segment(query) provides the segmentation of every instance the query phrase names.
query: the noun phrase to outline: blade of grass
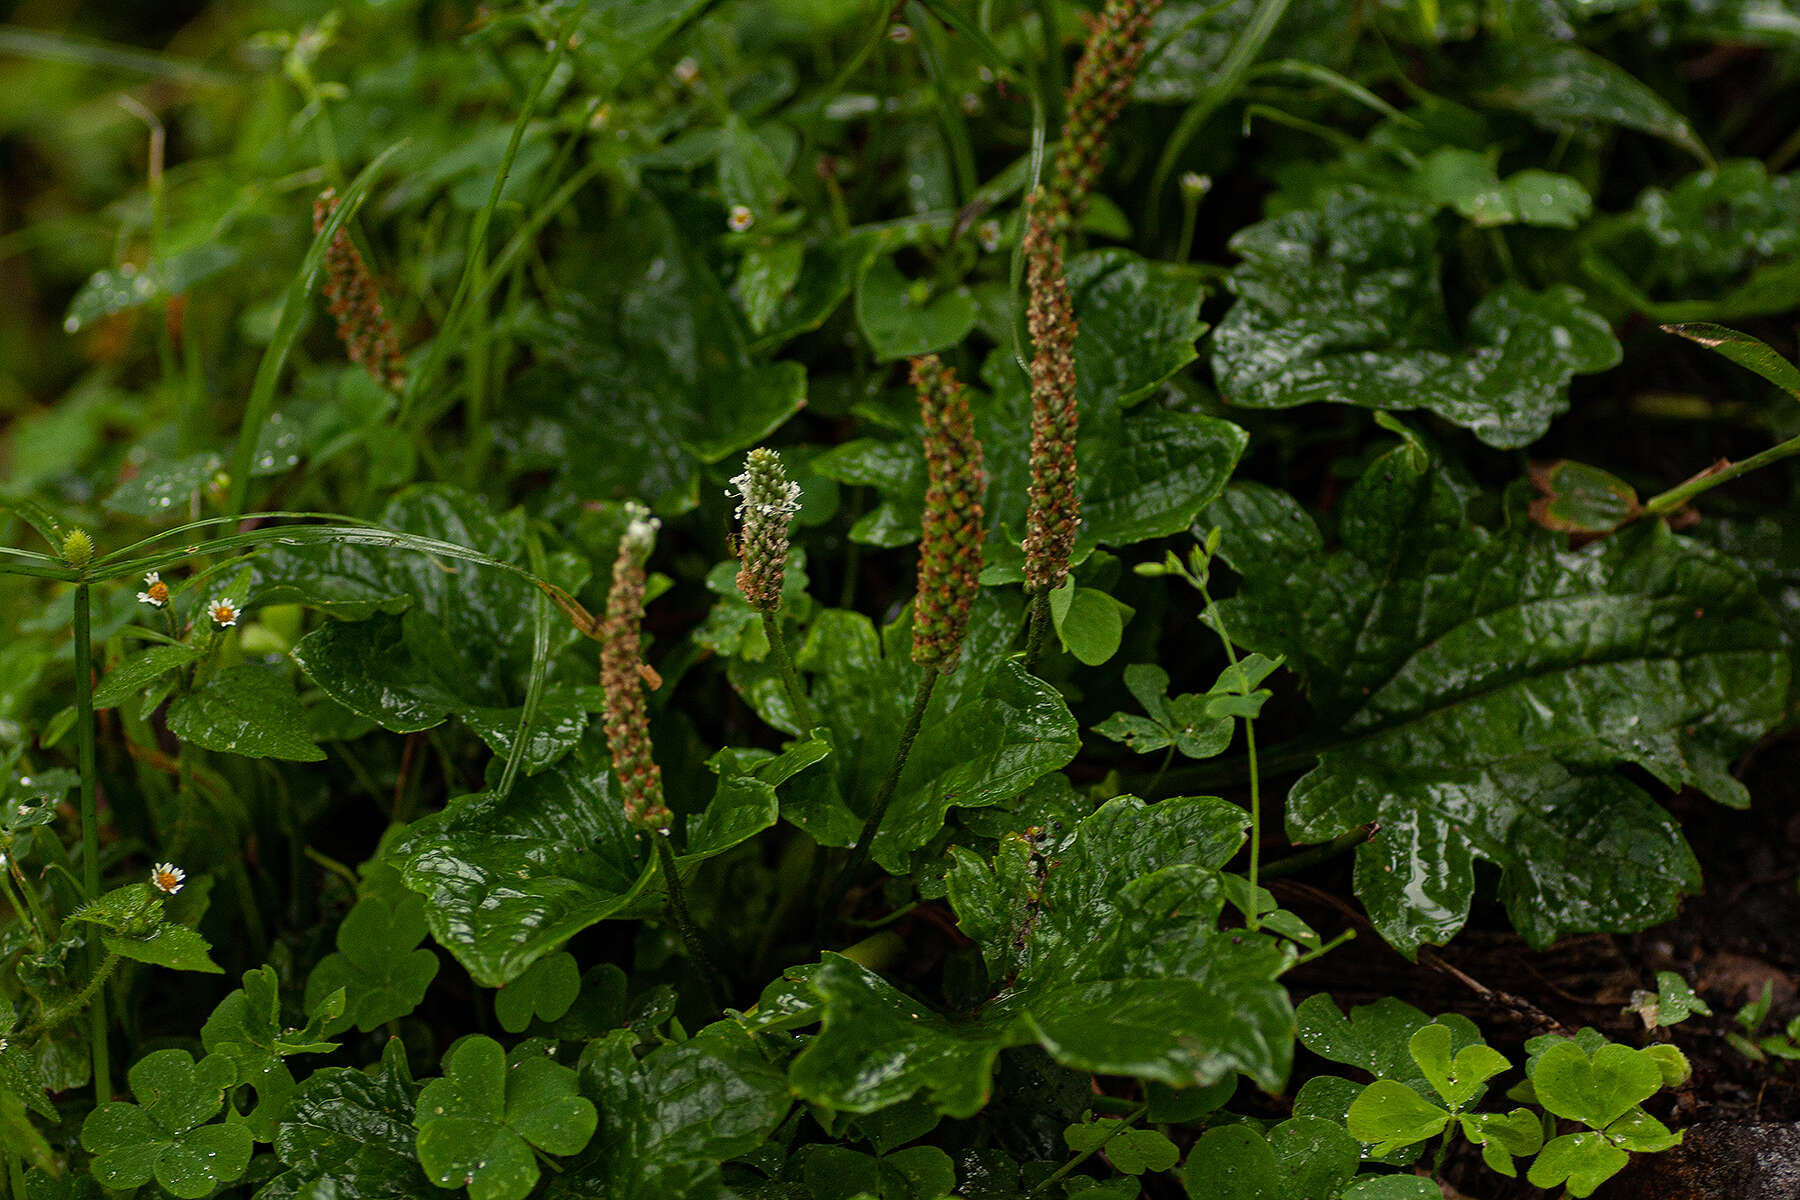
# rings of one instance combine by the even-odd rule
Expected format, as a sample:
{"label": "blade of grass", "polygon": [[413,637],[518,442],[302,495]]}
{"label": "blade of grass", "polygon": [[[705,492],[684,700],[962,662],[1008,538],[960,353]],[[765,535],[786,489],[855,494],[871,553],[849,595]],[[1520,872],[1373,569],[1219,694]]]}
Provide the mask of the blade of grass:
{"label": "blade of grass", "polygon": [[360,207],[385,161],[406,143],[402,142],[389,147],[368,164],[344,192],[337,210],[329,216],[318,232],[286,294],[275,334],[258,367],[230,465],[230,488],[226,511],[241,514],[246,504],[255,447],[272,405],[276,385],[310,308],[310,302],[329,244]]}

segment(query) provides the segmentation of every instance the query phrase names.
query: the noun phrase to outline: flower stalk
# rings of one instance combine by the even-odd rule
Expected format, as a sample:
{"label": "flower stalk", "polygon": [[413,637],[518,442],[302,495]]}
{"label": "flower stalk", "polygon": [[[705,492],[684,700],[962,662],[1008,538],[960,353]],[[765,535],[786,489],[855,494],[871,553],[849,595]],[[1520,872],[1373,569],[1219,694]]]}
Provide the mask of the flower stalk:
{"label": "flower stalk", "polygon": [[604,729],[620,786],[626,820],[641,829],[659,831],[669,826],[672,816],[663,799],[660,769],[654,760],[642,690],[647,669],[641,657],[640,641],[646,583],[646,564],[660,523],[642,505],[627,505],[628,521],[614,565],[601,636],[601,679],[604,697]]}
{"label": "flower stalk", "polygon": [[1122,110],[1134,84],[1146,50],[1148,29],[1163,0],[1107,0],[1099,16],[1092,21],[1083,51],[1066,94],[1063,137],[1053,163],[1048,206],[1052,235],[1061,242],[1079,221],[1105,160],[1108,131]]}
{"label": "flower stalk", "polygon": [[1025,590],[1032,599],[1031,629],[1026,656],[1027,669],[1035,668],[1048,623],[1049,593],[1064,583],[1079,523],[1076,446],[1078,419],[1074,349],[1078,328],[1064,272],[1062,251],[1053,227],[1053,217],[1040,192],[1034,193],[1024,246],[1029,294],[1027,321],[1034,352],[1030,365],[1032,414],[1025,564]]}
{"label": "flower stalk", "polygon": [[[82,886],[88,900],[100,896],[99,839],[91,634],[91,601],[89,584],[76,585],[73,595],[73,622],[75,665],[75,697],[83,861]],[[83,998],[91,992],[90,1039],[92,1074],[96,1103],[107,1103],[112,1097],[105,997],[101,987],[111,966],[104,972],[99,938],[91,938],[87,947],[87,957],[93,980]]]}
{"label": "flower stalk", "polygon": [[[403,391],[406,383],[404,364],[391,323],[385,315],[378,288],[366,261],[344,228],[335,234],[325,254],[326,281],[324,287],[329,309],[350,360],[364,368],[372,378],[396,392]],[[315,200],[313,216],[314,231],[319,233],[340,202],[334,190],[328,189]]]}
{"label": "flower stalk", "polygon": [[986,487],[983,455],[966,395],[952,370],[933,355],[913,359],[910,377],[918,393],[924,427],[924,445],[928,475],[914,618],[913,660],[918,665],[947,673],[955,669],[963,648],[982,563],[982,546],[985,536],[983,501]]}
{"label": "flower stalk", "polygon": [[790,547],[789,526],[800,506],[800,486],[789,479],[777,452],[760,447],[747,454],[744,471],[731,480],[739,500],[736,516],[741,523],[740,568],[736,584],[747,603],[761,615],[763,626],[797,723],[803,733],[813,727],[812,712],[785,639],[779,615]]}

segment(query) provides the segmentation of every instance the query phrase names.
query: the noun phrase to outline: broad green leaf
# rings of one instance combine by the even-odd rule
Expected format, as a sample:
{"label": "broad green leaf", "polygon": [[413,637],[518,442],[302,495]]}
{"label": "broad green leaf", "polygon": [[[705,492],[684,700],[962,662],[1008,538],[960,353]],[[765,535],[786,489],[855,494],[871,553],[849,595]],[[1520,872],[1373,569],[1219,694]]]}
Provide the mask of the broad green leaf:
{"label": "broad green leaf", "polygon": [[976,308],[965,287],[933,296],[928,283],[908,281],[888,257],[874,260],[863,273],[856,290],[855,306],[858,324],[879,361],[890,361],[947,349],[961,341],[975,325]]}
{"label": "broad green leaf", "polygon": [[1640,1108],[1633,1108],[1607,1126],[1603,1132],[1611,1143],[1631,1152],[1650,1153],[1664,1151],[1682,1142],[1683,1135],[1669,1130],[1663,1123]]}
{"label": "broad green leaf", "polygon": [[1360,1157],[1357,1143],[1340,1124],[1320,1117],[1296,1116],[1278,1124],[1267,1133],[1289,1200],[1308,1200],[1312,1197],[1335,1197],[1342,1185],[1356,1174]]}
{"label": "broad green leaf", "polygon": [[165,921],[140,936],[125,934],[104,934],[101,941],[108,951],[121,957],[171,969],[219,974],[224,972],[210,957],[210,943],[192,927]]}
{"label": "broad green leaf", "polygon": [[260,665],[245,663],[222,670],[195,691],[175,701],[169,709],[169,728],[178,738],[198,747],[256,758],[273,758],[304,762],[319,761],[325,757],[308,732],[304,713],[289,683],[278,673]]}
{"label": "broad green leaf", "polygon": [[610,1200],[677,1200],[726,1194],[719,1189],[719,1164],[765,1145],[793,1105],[784,1074],[767,1060],[749,1035],[724,1022],[705,1028],[685,1043],[659,1045],[640,1059],[633,1053],[636,1036],[620,1029],[587,1045],[579,1069],[584,1093],[594,1101],[601,1115],[601,1127],[586,1152],[568,1163],[546,1190],[551,1200],[604,1195]]}
{"label": "broad green leaf", "polygon": [[1659,137],[1707,161],[1711,159],[1689,123],[1654,92],[1617,65],[1575,44],[1522,39],[1491,39],[1485,43],[1486,54],[1480,68],[1485,81],[1480,97],[1486,104],[1515,111],[1553,131],[1588,134],[1594,124],[1613,124]]}
{"label": "broad green leaf", "polygon": [[1674,823],[1632,782],[1607,770],[1618,761],[1636,762],[1669,786],[1695,786],[1724,803],[1742,805],[1748,797],[1730,771],[1732,755],[1779,719],[1788,679],[1777,625],[1742,570],[1654,522],[1575,551],[1518,520],[1500,534],[1467,523],[1462,486],[1432,467],[1421,470],[1404,448],[1377,459],[1340,505],[1341,550],[1325,555],[1287,547],[1265,556],[1261,534],[1287,523],[1296,506],[1220,504],[1212,511],[1226,530],[1222,552],[1244,578],[1240,596],[1222,606],[1234,639],[1263,652],[1280,651],[1307,682],[1319,716],[1344,734],[1289,794],[1288,828],[1296,842],[1320,842],[1372,820],[1381,832],[1357,851],[1356,887],[1381,933],[1405,953],[1447,938],[1461,926],[1473,893],[1476,857],[1501,867],[1501,895],[1517,928],[1536,945],[1573,929],[1637,929],[1671,914],[1677,895],[1698,887],[1698,867]]}
{"label": "broad green leaf", "polygon": [[1230,285],[1239,298],[1213,335],[1213,367],[1225,400],[1251,408],[1285,408],[1315,402],[1348,403],[1379,410],[1430,409],[1497,447],[1517,447],[1538,438],[1568,405],[1567,386],[1572,376],[1604,370],[1618,363],[1621,349],[1604,320],[1582,305],[1580,294],[1563,286],[1536,293],[1510,281],[1479,299],[1457,337],[1445,310],[1436,235],[1429,210],[1356,195],[1330,198],[1322,209],[1292,212],[1247,228],[1233,237],[1230,247],[1244,260],[1232,272]]}
{"label": "broad green leaf", "polygon": [[96,272],[86,281],[70,303],[63,325],[64,332],[73,333],[106,317],[158,299],[182,294],[194,285],[232,266],[240,257],[238,249],[220,242],[207,241],[141,267],[130,263]]}
{"label": "broad green leaf", "polygon": [[1365,1177],[1355,1180],[1342,1193],[1340,1200],[1441,1200],[1443,1192],[1436,1182],[1428,1178],[1411,1175],[1382,1175]]}
{"label": "broad green leaf", "polygon": [[1603,1130],[1663,1087],[1662,1071],[1653,1056],[1632,1047],[1611,1043],[1598,1047],[1591,1056],[1575,1042],[1563,1042],[1552,1047],[1539,1057],[1530,1078],[1540,1104],[1551,1113]]}
{"label": "broad green leaf", "polygon": [[797,412],[805,398],[805,371],[798,362],[753,362],[731,300],[680,223],[641,190],[631,207],[591,248],[592,262],[605,264],[559,294],[556,305],[532,330],[536,363],[512,384],[502,427],[514,471],[552,471],[570,493],[598,499],[641,498],[663,513],[680,513],[698,503],[699,463],[719,461],[759,442]]}
{"label": "broad green leaf", "polygon": [[1223,934],[1216,928],[1225,898],[1216,870],[1243,840],[1242,811],[1213,798],[1168,800],[1153,806],[1128,796],[1104,805],[1058,845],[1045,846],[1042,867],[1020,859],[1031,848],[1005,841],[992,871],[968,854],[958,854],[948,887],[989,962],[1010,981],[1009,991],[970,1019],[945,1018],[849,959],[829,954],[807,984],[822,1005],[823,1028],[792,1066],[793,1084],[804,1098],[848,1112],[874,1111],[922,1092],[939,1112],[970,1116],[986,1102],[995,1055],[1007,1046],[1037,1043],[1062,1064],[1093,1073],[1130,1075],[1179,1087],[1206,1085],[1239,1071],[1266,1087],[1277,1087],[1289,1064],[1292,1014],[1277,979],[1290,957],[1265,935]]}
{"label": "broad green leaf", "polygon": [[1262,1135],[1248,1125],[1230,1124],[1207,1129],[1191,1148],[1183,1168],[1182,1180],[1190,1200],[1286,1200],[1274,1152]]}
{"label": "broad green leaf", "polygon": [[170,461],[157,461],[144,466],[133,478],[120,485],[105,502],[106,509],[128,515],[150,519],[187,516],[190,503],[219,470],[223,461],[218,454],[202,452]]}
{"label": "broad green leaf", "polygon": [[1459,1121],[1463,1134],[1473,1143],[1482,1147],[1482,1159],[1490,1168],[1510,1178],[1517,1176],[1513,1158],[1535,1155],[1543,1144],[1544,1132],[1541,1117],[1529,1109],[1515,1108],[1508,1114],[1488,1113],[1460,1116]]}
{"label": "broad green leaf", "polygon": [[276,1138],[280,1122],[287,1116],[296,1086],[293,1074],[280,1060],[291,1054],[330,1052],[337,1044],[321,1040],[323,1019],[317,1017],[303,1029],[285,1029],[280,1018],[279,981],[272,966],[244,973],[243,987],[232,992],[216,1007],[203,1026],[201,1036],[207,1052],[225,1055],[236,1067],[238,1084],[255,1088],[258,1106],[246,1117],[246,1125],[258,1141],[269,1142]]}
{"label": "broad green leaf", "polygon": [[1453,1053],[1454,1034],[1447,1025],[1434,1023],[1419,1030],[1409,1041],[1409,1052],[1441,1100],[1453,1110],[1460,1111],[1480,1096],[1487,1080],[1509,1068],[1510,1064],[1503,1054],[1483,1044],[1468,1045]]}
{"label": "broad green leaf", "polygon": [[510,1033],[521,1033],[529,1026],[534,1016],[545,1021],[555,1021],[567,1012],[578,996],[581,985],[579,968],[573,956],[561,951],[538,960],[522,975],[495,994],[495,1014],[503,1029]]}
{"label": "broad green leaf", "polygon": [[[431,934],[484,986],[502,987],[579,931],[608,918],[659,911],[658,873],[641,831],[626,823],[612,774],[578,751],[551,769],[520,781],[507,799],[488,792],[453,799],[444,810],[415,821],[388,852],[411,889],[424,895]],[[776,820],[774,788],[753,777],[725,775],[709,808],[690,820],[688,850],[676,857],[684,866],[723,851]]]}
{"label": "broad green leaf", "polygon": [[1795,175],[1771,177],[1758,159],[1738,159],[1694,173],[1671,186],[1646,188],[1630,212],[1595,222],[1585,234],[1582,261],[1589,278],[1631,307],[1661,322],[1733,321],[1785,312],[1800,300],[1800,182]]}
{"label": "broad green leaf", "polygon": [[1364,1089],[1351,1104],[1347,1116],[1347,1128],[1350,1135],[1358,1140],[1373,1144],[1376,1155],[1388,1155],[1401,1148],[1436,1137],[1451,1120],[1451,1113],[1426,1100],[1410,1087],[1392,1080],[1377,1080]]}
{"label": "broad green leaf", "polygon": [[93,1174],[108,1188],[123,1189],[139,1187],[154,1177],[160,1185],[182,1200],[199,1200],[223,1184],[234,1182],[248,1165],[254,1140],[242,1124],[204,1125],[222,1108],[226,1091],[237,1081],[232,1061],[221,1055],[209,1055],[197,1064],[185,1050],[171,1049],[152,1052],[133,1065],[128,1075],[132,1091],[141,1103],[108,1102],[91,1112],[82,1126],[82,1145],[94,1155]]}
{"label": "broad green leaf", "polygon": [[1536,169],[1521,171],[1501,180],[1489,155],[1461,148],[1448,147],[1437,150],[1417,165],[1412,188],[1425,199],[1450,207],[1477,226],[1524,224],[1572,228],[1588,216],[1593,205],[1589,193],[1572,177]]}
{"label": "broad green leaf", "polygon": [[338,927],[335,940],[338,951],[323,958],[307,978],[305,1006],[311,1011],[325,996],[341,988],[346,992],[346,1006],[341,1017],[325,1026],[329,1036],[354,1026],[365,1033],[414,1011],[441,965],[435,953],[418,945],[428,934],[424,898],[408,893],[392,905],[385,897],[369,896],[358,901]]}
{"label": "broad green leaf", "polygon": [[412,1122],[419,1089],[407,1069],[404,1049],[398,1038],[388,1041],[379,1065],[366,1071],[330,1067],[313,1072],[299,1087],[274,1143],[277,1155],[291,1168],[269,1186],[287,1195],[297,1195],[319,1186],[369,1200],[426,1200],[443,1195],[424,1177],[415,1149],[417,1135]]}
{"label": "broad green leaf", "polygon": [[592,1102],[579,1095],[576,1072],[536,1053],[508,1067],[505,1050],[495,1041],[476,1035],[463,1039],[444,1056],[444,1078],[428,1081],[419,1093],[414,1118],[419,1164],[438,1187],[467,1186],[471,1200],[523,1200],[538,1180],[539,1170],[532,1148],[563,1156],[578,1153],[592,1137],[599,1117]]}
{"label": "broad green leaf", "polygon": [[121,661],[103,677],[92,696],[95,709],[117,708],[140,691],[146,685],[168,672],[198,659],[202,652],[199,648],[185,643],[153,646]]}
{"label": "broad green leaf", "polygon": [[1781,356],[1765,343],[1749,335],[1717,325],[1704,323],[1664,325],[1664,331],[1678,335],[1716,352],[1733,362],[1752,371],[1796,399],[1800,399],[1800,369]]}
{"label": "broad green leaf", "polygon": [[1119,647],[1125,623],[1135,611],[1103,591],[1091,588],[1071,588],[1066,603],[1059,602],[1060,588],[1052,598],[1052,611],[1055,629],[1065,649],[1084,665],[1097,666],[1109,660]]}
{"label": "broad green leaf", "polygon": [[1593,1131],[1558,1136],[1545,1146],[1527,1172],[1527,1179],[1538,1188],[1550,1188],[1565,1183],[1571,1197],[1587,1197],[1625,1166],[1630,1154],[1608,1142],[1602,1134]]}
{"label": "broad green leaf", "polygon": [[[1421,1030],[1434,1023],[1425,1013],[1390,996],[1369,1005],[1353,1007],[1346,1017],[1328,995],[1322,993],[1307,997],[1296,1010],[1298,1037],[1311,1052],[1334,1062],[1357,1067],[1381,1078],[1400,1082],[1421,1093],[1432,1086],[1411,1052],[1410,1041]],[[1451,1051],[1481,1043],[1480,1031],[1467,1019],[1453,1013],[1437,1018],[1435,1023],[1451,1030]]]}

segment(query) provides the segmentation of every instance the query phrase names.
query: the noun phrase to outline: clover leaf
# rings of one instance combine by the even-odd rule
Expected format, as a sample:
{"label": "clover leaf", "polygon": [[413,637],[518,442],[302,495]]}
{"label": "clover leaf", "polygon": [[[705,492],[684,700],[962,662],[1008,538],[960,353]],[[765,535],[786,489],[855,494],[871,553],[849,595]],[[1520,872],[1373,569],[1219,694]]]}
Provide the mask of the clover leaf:
{"label": "clover leaf", "polygon": [[1147,1171],[1167,1171],[1179,1160],[1179,1150],[1166,1136],[1154,1130],[1125,1128],[1122,1118],[1097,1119],[1087,1119],[1067,1126],[1063,1132],[1063,1139],[1073,1153],[1082,1154],[1104,1149],[1106,1160],[1116,1169],[1130,1176],[1142,1175]]}
{"label": "clover leaf", "polygon": [[243,974],[243,986],[224,997],[202,1027],[201,1038],[206,1051],[228,1057],[236,1068],[236,1083],[256,1089],[258,1105],[244,1120],[257,1141],[272,1141],[296,1087],[293,1073],[280,1061],[288,1055],[331,1052],[338,1044],[322,1040],[324,1027],[342,1011],[342,993],[324,997],[313,1010],[312,1018],[303,1029],[285,1028],[280,1016],[279,980],[273,967],[266,966]]}
{"label": "clover leaf", "polygon": [[138,1187],[152,1179],[181,1200],[197,1200],[240,1176],[248,1164],[254,1142],[248,1128],[240,1123],[206,1124],[223,1106],[226,1091],[237,1082],[236,1068],[226,1055],[212,1053],[198,1063],[185,1050],[169,1049],[148,1054],[128,1071],[132,1092],[142,1103],[109,1102],[94,1109],[82,1126],[82,1144],[94,1155],[93,1172],[103,1185],[114,1190]]}
{"label": "clover leaf", "polygon": [[580,969],[573,956],[563,951],[536,960],[525,973],[497,992],[494,999],[496,1018],[508,1033],[522,1033],[535,1017],[545,1021],[555,1021],[564,1015],[574,1003],[581,989]]}
{"label": "clover leaf", "polygon": [[1172,745],[1188,758],[1201,759],[1217,756],[1229,746],[1234,724],[1229,716],[1207,716],[1206,697],[1188,693],[1171,699],[1167,694],[1171,678],[1161,667],[1151,664],[1134,664],[1125,668],[1124,683],[1149,716],[1117,713],[1093,728],[1095,733],[1127,745],[1133,752],[1143,755]]}
{"label": "clover leaf", "polygon": [[1183,1170],[1183,1183],[1192,1200],[1312,1200],[1316,1197],[1335,1197],[1356,1172],[1359,1163],[1358,1146],[1338,1123],[1317,1117],[1299,1116],[1279,1123],[1264,1134],[1247,1124],[1220,1125],[1207,1130],[1191,1149]]}
{"label": "clover leaf", "polygon": [[593,1135],[599,1118],[592,1102],[579,1095],[576,1072],[539,1054],[528,1054],[510,1065],[501,1045],[476,1034],[457,1043],[443,1058],[444,1077],[427,1082],[419,1094],[415,1115],[419,1161],[428,1176],[440,1187],[466,1186],[473,1200],[521,1200],[538,1181],[539,1168],[533,1149],[564,1156],[577,1154]]}
{"label": "clover leaf", "polygon": [[306,992],[308,1008],[341,987],[347,995],[343,1014],[326,1028],[333,1035],[353,1025],[365,1033],[411,1012],[419,1003],[441,966],[435,952],[417,945],[428,935],[424,898],[407,892],[391,904],[385,897],[369,896],[359,900],[339,926],[336,936],[338,951],[322,959],[308,978]]}

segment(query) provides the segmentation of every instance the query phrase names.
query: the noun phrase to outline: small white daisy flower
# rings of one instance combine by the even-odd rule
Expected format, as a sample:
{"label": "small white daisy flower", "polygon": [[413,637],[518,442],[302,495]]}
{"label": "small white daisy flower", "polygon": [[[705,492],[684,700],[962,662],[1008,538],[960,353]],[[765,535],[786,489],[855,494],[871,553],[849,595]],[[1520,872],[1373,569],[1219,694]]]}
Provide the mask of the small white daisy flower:
{"label": "small white daisy flower", "polygon": [[728,227],[732,232],[743,232],[749,229],[754,223],[754,215],[748,206],[740,204],[732,207],[729,213],[727,221]]}
{"label": "small white daisy flower", "polygon": [[907,44],[911,42],[913,37],[913,29],[905,23],[896,23],[889,28],[887,36],[894,44]]}
{"label": "small white daisy flower", "polygon": [[137,601],[159,608],[164,606],[169,598],[169,588],[160,580],[158,572],[153,571],[146,574],[144,578],[146,589],[137,593]]}
{"label": "small white daisy flower", "polygon": [[153,867],[150,877],[150,883],[158,890],[166,894],[174,894],[180,891],[185,879],[185,872],[172,863],[162,861]]}
{"label": "small white daisy flower", "polygon": [[998,249],[1001,243],[1002,229],[1000,222],[992,219],[982,221],[977,228],[977,238],[984,251],[992,253]]}
{"label": "small white daisy flower", "polygon": [[696,81],[700,73],[699,63],[691,56],[682,58],[674,67],[673,74],[676,81],[681,85],[690,86]]}
{"label": "small white daisy flower", "polygon": [[236,626],[240,614],[237,606],[230,599],[221,597],[211,602],[208,606],[208,613],[216,625],[220,627]]}

